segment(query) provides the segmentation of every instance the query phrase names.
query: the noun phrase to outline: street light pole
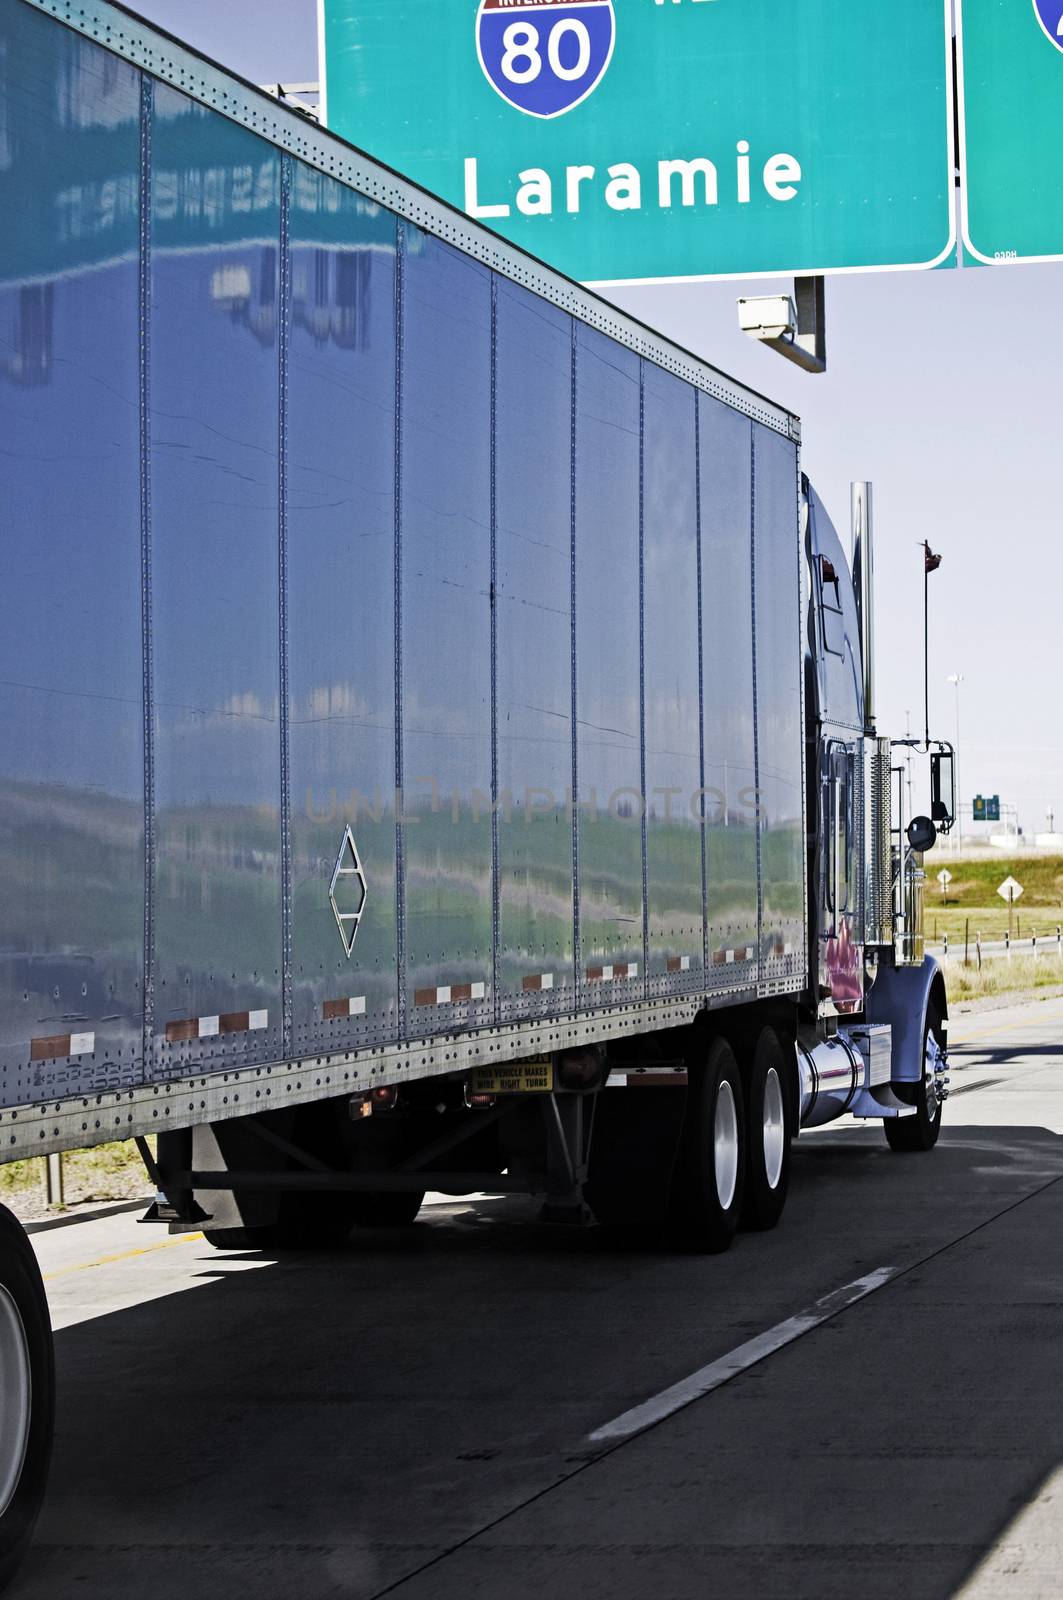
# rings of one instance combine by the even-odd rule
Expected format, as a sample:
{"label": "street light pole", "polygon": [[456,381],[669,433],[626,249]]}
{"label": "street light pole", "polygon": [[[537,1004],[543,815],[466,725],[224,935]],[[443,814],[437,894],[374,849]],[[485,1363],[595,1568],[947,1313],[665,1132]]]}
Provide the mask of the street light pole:
{"label": "street light pole", "polygon": [[947,682],[953,685],[955,690],[955,759],[957,802],[957,848],[962,844],[962,787],[960,781],[960,757],[959,753],[960,743],[960,684],[966,679],[961,672],[948,675]]}

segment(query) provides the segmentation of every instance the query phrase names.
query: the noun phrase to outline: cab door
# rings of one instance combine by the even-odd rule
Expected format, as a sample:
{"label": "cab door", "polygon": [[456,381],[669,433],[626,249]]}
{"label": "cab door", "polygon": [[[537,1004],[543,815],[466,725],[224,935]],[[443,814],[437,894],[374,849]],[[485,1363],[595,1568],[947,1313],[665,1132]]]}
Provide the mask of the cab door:
{"label": "cab door", "polygon": [[858,825],[859,816],[860,744],[833,737],[823,740],[820,762],[820,876],[820,984],[827,988],[839,1013],[858,1010],[863,1004],[863,950],[859,912]]}

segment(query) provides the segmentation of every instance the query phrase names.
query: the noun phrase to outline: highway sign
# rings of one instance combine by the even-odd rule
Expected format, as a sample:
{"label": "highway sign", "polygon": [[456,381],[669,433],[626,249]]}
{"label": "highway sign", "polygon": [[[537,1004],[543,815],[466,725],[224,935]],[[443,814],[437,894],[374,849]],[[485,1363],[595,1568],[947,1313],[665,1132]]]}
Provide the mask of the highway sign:
{"label": "highway sign", "polygon": [[[999,795],[994,795],[987,798],[985,803],[986,807],[986,820],[991,821],[1000,821],[1000,802]],[[1061,5],[1063,5],[1063,0],[1061,0]]]}
{"label": "highway sign", "polygon": [[477,18],[476,44],[480,65],[492,86],[513,108],[539,118],[553,118],[571,110],[593,92],[611,61],[615,39],[613,0],[580,0],[575,4],[560,4],[545,12],[536,0],[513,5],[511,0],[482,0]]}
{"label": "highway sign", "polygon": [[1058,158],[1063,139],[1063,0],[963,0],[956,8],[960,60],[960,157],[964,174],[963,227],[965,246],[979,262],[992,263],[1019,260],[1049,260],[1063,257],[1063,166]]}
{"label": "highway sign", "polygon": [[1024,892],[1023,887],[1015,878],[1009,875],[998,887],[997,892],[1000,897],[1010,903],[1018,900]]}
{"label": "highway sign", "polygon": [[333,130],[577,279],[596,283],[676,281],[711,277],[938,265],[954,248],[952,215],[951,21],[945,0],[894,0],[890,6],[840,6],[832,0],[478,0],[319,0],[324,116]]}
{"label": "highway sign", "polygon": [[953,874],[947,869],[942,869],[937,876],[937,881],[945,888],[952,880]]}

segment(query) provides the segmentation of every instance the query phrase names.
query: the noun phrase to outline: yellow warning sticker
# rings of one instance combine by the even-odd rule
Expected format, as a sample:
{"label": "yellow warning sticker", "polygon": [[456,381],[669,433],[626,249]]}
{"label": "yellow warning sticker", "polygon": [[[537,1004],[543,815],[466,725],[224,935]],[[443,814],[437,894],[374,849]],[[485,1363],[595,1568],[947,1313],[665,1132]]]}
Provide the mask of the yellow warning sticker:
{"label": "yellow warning sticker", "polygon": [[553,1088],[553,1067],[550,1057],[545,1056],[524,1061],[474,1069],[468,1081],[468,1088],[471,1093],[501,1095],[515,1093],[550,1092]]}

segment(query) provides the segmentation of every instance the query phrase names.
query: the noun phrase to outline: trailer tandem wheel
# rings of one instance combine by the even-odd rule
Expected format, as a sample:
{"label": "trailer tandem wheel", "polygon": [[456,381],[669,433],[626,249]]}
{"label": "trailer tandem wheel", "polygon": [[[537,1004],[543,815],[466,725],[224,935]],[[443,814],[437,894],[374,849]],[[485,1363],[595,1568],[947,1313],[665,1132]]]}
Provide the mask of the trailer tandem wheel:
{"label": "trailer tandem wheel", "polygon": [[411,1223],[416,1219],[425,1198],[425,1190],[408,1192],[392,1192],[372,1191],[353,1194],[353,1220],[355,1226],[374,1228],[398,1227]]}
{"label": "trailer tandem wheel", "polygon": [[671,1198],[672,1231],[682,1247],[703,1253],[718,1253],[727,1249],[733,1240],[742,1211],[746,1171],[746,1117],[740,1074],[731,1046],[720,1036],[711,1041],[703,1064],[691,1065],[686,1115]]}
{"label": "trailer tandem wheel", "polygon": [[35,1254],[22,1226],[6,1208],[0,1207],[0,1590],[5,1589],[18,1568],[29,1544],[45,1492],[52,1445],[55,1387],[53,1346],[47,1302]]}
{"label": "trailer tandem wheel", "polygon": [[786,1055],[775,1030],[768,1025],[761,1030],[754,1049],[747,1082],[747,1150],[745,1195],[741,1225],[752,1230],[766,1231],[777,1225],[785,1206],[790,1174],[792,1119],[786,1085],[787,1064]]}
{"label": "trailer tandem wheel", "polygon": [[351,1230],[353,1205],[356,1197],[342,1193],[284,1195],[281,1200],[279,1217],[276,1221],[260,1225],[203,1230],[205,1241],[218,1250],[290,1250],[301,1251],[338,1249],[345,1243]]}

